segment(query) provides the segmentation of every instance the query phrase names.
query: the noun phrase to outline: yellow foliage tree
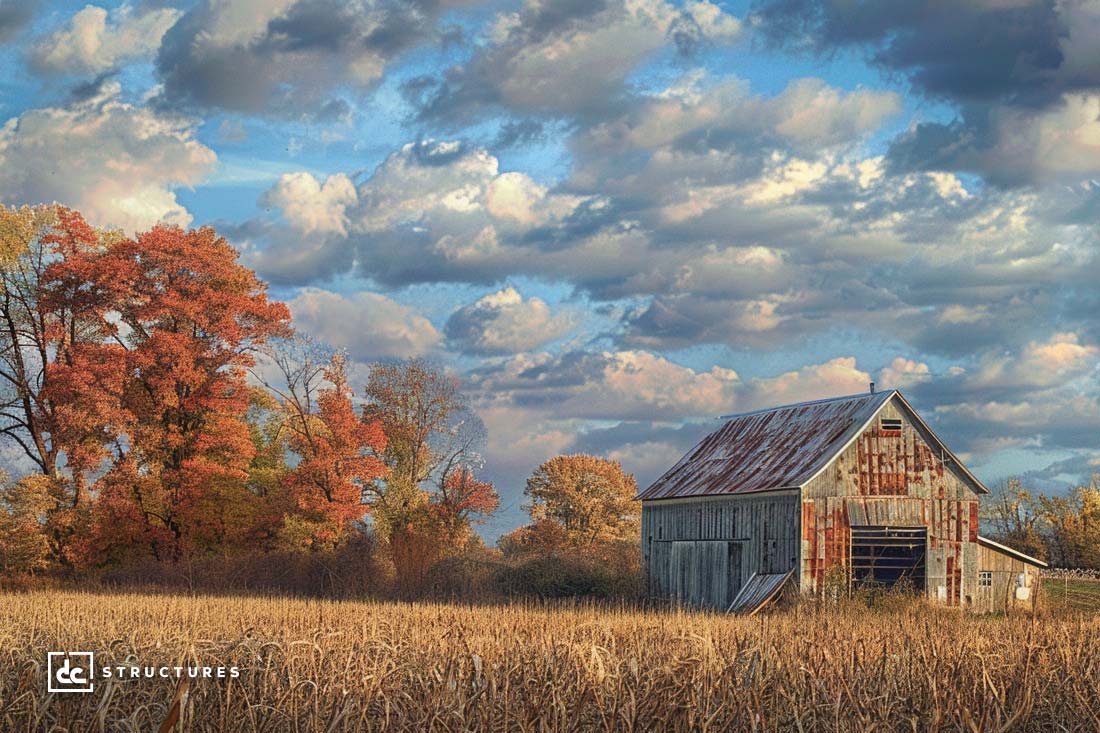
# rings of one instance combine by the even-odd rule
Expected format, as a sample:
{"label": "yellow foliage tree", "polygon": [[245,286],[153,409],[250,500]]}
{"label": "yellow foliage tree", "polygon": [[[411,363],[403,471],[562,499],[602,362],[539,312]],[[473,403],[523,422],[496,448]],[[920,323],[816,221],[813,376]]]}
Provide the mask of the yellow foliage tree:
{"label": "yellow foliage tree", "polygon": [[633,475],[625,474],[619,462],[584,454],[558,456],[541,464],[527,481],[525,493],[532,501],[526,507],[535,523],[546,520],[558,522],[565,530],[571,542],[579,546],[587,546],[597,542],[638,539],[640,508],[634,497],[637,493],[637,485]]}
{"label": "yellow foliage tree", "polygon": [[1052,560],[1059,566],[1100,569],[1100,477],[1094,477],[1090,486],[1079,486],[1063,497],[1040,496],[1041,511],[1049,528]]}
{"label": "yellow foliage tree", "polygon": [[52,482],[49,477],[39,474],[31,474],[14,483],[6,483],[0,490],[0,572],[9,575],[32,573],[47,567],[50,549],[43,521],[48,512],[56,506],[57,500],[51,493]]}
{"label": "yellow foliage tree", "polygon": [[7,268],[23,254],[27,252],[44,230],[56,223],[57,219],[56,207],[50,206],[37,206],[7,207],[0,203],[0,267]]}

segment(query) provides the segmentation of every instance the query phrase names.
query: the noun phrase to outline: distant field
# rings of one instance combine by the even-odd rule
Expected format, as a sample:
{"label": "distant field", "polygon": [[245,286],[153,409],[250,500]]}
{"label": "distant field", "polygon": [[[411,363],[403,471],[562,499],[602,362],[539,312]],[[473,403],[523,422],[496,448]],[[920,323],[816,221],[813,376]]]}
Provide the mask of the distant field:
{"label": "distant field", "polygon": [[[157,730],[178,698],[181,730],[309,731],[404,730],[841,730],[1100,731],[1100,618],[1092,616],[981,618],[919,606],[893,611],[788,611],[746,619],[687,613],[388,603],[38,592],[0,596],[0,730]],[[48,650],[94,651],[97,665],[238,665],[238,679],[196,679],[183,696],[175,680],[98,681],[92,694],[46,693],[46,654]]]}
{"label": "distant field", "polygon": [[1048,578],[1043,580],[1043,591],[1048,604],[1054,606],[1064,606],[1084,610],[1094,610],[1100,612],[1100,579],[1071,578],[1067,579],[1059,578]]}

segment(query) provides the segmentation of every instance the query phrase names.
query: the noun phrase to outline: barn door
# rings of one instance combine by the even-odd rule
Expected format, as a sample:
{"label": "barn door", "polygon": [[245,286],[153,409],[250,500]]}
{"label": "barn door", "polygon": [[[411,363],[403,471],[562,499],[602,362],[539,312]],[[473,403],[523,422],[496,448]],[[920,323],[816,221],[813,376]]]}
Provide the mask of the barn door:
{"label": "barn door", "polygon": [[697,541],[672,541],[669,556],[669,594],[674,600],[690,605],[727,609],[741,586],[742,581],[741,542],[701,540]]}
{"label": "barn door", "polygon": [[904,581],[919,593],[924,593],[926,572],[927,527],[852,526],[851,531],[851,554],[852,580],[854,584],[871,584],[887,587],[892,587]]}

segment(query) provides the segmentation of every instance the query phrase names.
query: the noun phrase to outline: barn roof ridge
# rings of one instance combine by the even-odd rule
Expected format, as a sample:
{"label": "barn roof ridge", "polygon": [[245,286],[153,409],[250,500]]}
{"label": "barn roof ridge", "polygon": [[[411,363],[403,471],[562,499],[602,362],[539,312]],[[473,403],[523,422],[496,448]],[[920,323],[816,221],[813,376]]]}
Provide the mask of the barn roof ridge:
{"label": "barn roof ridge", "polygon": [[900,392],[894,389],[874,392],[864,392],[841,396],[816,399],[736,413],[721,415],[718,419],[729,420],[751,416],[765,413],[843,401],[859,399],[869,399],[873,397],[887,398]]}

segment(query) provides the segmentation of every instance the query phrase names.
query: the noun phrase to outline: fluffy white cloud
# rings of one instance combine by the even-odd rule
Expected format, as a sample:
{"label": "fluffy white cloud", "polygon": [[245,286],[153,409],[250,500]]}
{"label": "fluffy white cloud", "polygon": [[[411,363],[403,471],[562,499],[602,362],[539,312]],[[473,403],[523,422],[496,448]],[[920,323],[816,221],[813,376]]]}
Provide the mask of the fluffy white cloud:
{"label": "fluffy white cloud", "polygon": [[442,337],[429,320],[418,314],[414,309],[376,293],[362,292],[347,296],[316,288],[302,288],[296,297],[288,302],[296,327],[318,340],[335,347],[346,349],[352,358],[362,362],[391,357],[402,358],[423,355],[440,343]]}
{"label": "fluffy white cloud", "polygon": [[[256,244],[257,266],[269,276],[300,283],[350,267],[387,285],[442,281],[493,284],[521,274],[568,282],[596,301],[624,300],[622,328],[612,334],[618,346],[656,350],[710,343],[772,348],[835,324],[905,339],[912,352],[961,357],[1035,336],[1008,324],[1052,312],[1055,303],[1046,291],[1055,285],[1084,293],[1100,272],[1097,230],[1088,226],[1090,212],[1100,211],[1100,188],[1031,191],[971,189],[958,176],[938,171],[894,174],[883,157],[864,157],[855,139],[814,155],[793,154],[773,129],[798,106],[764,99],[756,105],[769,111],[736,135],[717,123],[727,111],[702,91],[678,90],[636,108],[635,115],[582,132],[573,140],[576,165],[568,179],[549,187],[518,171],[504,171],[491,153],[456,142],[423,142],[403,146],[360,183],[353,203],[339,202],[348,237],[329,227],[326,237],[307,243],[309,262],[304,264],[301,237]],[[823,123],[824,128],[856,130],[857,138],[882,117],[861,112],[869,100],[849,102],[854,94],[811,87],[853,125]],[[1075,315],[1087,311],[1087,297],[1070,302]],[[792,100],[809,93],[793,84]],[[1067,325],[1084,334],[1087,328],[1071,320]],[[667,128],[650,123],[667,116]],[[813,129],[791,124],[798,134]]]}
{"label": "fluffy white cloud", "polygon": [[[945,425],[947,431],[961,436],[960,444],[976,455],[986,458],[1001,451],[1057,448],[1081,451],[1094,450],[1100,418],[1100,348],[1083,342],[1076,333],[1064,332],[1026,343],[1017,349],[992,351],[980,356],[976,370],[952,370],[947,378],[934,380],[916,387],[922,399],[934,405],[937,421]],[[1071,461],[1083,475],[1082,463]]]}
{"label": "fluffy white cloud", "polygon": [[543,262],[548,270],[568,265],[570,251],[540,256],[534,246],[526,246],[519,240],[542,226],[552,231],[589,199],[553,192],[520,172],[499,172],[497,159],[485,150],[468,147],[457,141],[409,143],[388,157],[354,192],[344,176],[330,176],[323,187],[307,173],[284,177],[262,199],[280,210],[285,219],[300,230],[310,228],[319,236],[308,242],[309,253],[304,253],[301,238],[274,232],[269,241],[250,248],[253,265],[268,276],[282,281],[307,282],[357,261],[362,273],[389,284],[463,279],[473,282],[492,282],[508,271],[524,269],[523,262]]}
{"label": "fluffy white cloud", "polygon": [[868,390],[871,379],[869,373],[858,368],[854,357],[838,357],[820,364],[812,364],[771,377],[754,379],[748,384],[739,409],[755,409],[784,404],[864,392]]}
{"label": "fluffy white cloud", "polygon": [[1017,354],[1005,354],[986,356],[973,381],[979,386],[1024,387],[1036,388],[1061,385],[1075,378],[1100,370],[1100,347],[1081,343],[1077,333],[1055,333],[1045,342],[1030,342]]}
{"label": "fluffy white cloud", "polygon": [[183,13],[179,10],[168,8],[153,8],[142,11],[125,4],[110,12],[105,9],[94,5],[87,5],[70,18],[67,26],[36,42],[32,51],[32,61],[37,68],[47,72],[63,74],[96,74],[116,68],[120,63],[150,57],[156,52],[165,33]]}
{"label": "fluffy white cloud", "polygon": [[1031,151],[1030,163],[1040,179],[1067,179],[1074,181],[1095,175],[1100,168],[1100,93],[1086,94],[1066,94],[1060,106],[1034,117],[1015,112],[1002,114],[996,122],[1000,132],[997,147],[988,154],[994,160],[998,157],[1008,157],[1022,149]]}
{"label": "fluffy white cloud", "polygon": [[357,197],[355,186],[345,174],[335,174],[328,177],[323,184],[307,172],[297,172],[282,175],[274,187],[264,194],[261,201],[264,205],[281,209],[283,215],[290,224],[305,234],[321,233],[347,236],[347,209],[356,203]]}
{"label": "fluffy white cloud", "polygon": [[175,199],[174,187],[195,185],[213,170],[217,155],[194,138],[194,123],[125,103],[118,98],[120,87],[116,82],[107,82],[91,97],[68,106],[27,110],[0,128],[0,199],[12,203],[47,203],[55,201],[80,210],[93,224],[120,227],[129,231],[145,229],[160,221],[184,225],[191,221],[191,214]]}
{"label": "fluffy white cloud", "polygon": [[[592,15],[586,22],[572,23],[543,36],[531,33],[524,20],[533,13],[530,7],[501,21],[510,25],[509,41],[522,37],[522,44],[509,48],[507,60],[499,70],[499,90],[510,106],[535,110],[555,109],[564,104],[578,111],[600,101],[601,95],[623,80],[647,56],[668,43],[670,29],[677,24],[686,31],[692,26],[700,32],[700,39],[727,41],[739,34],[740,23],[710,3],[692,3],[682,15],[671,5],[660,0],[636,0],[632,2],[611,2],[604,12]],[[541,10],[548,10],[551,3],[532,3]]]}
{"label": "fluffy white cloud", "polygon": [[494,218],[502,220],[512,220],[522,225],[531,226],[547,221],[547,212],[540,211],[542,202],[547,198],[547,189],[533,181],[529,176],[518,172],[506,172],[497,176],[490,181],[485,192],[486,209]]}
{"label": "fluffy white cloud", "polygon": [[522,486],[522,482],[541,462],[570,449],[576,438],[575,430],[554,421],[548,421],[537,411],[507,405],[487,406],[478,407],[477,413],[486,426],[488,437],[486,449],[486,460],[493,470],[513,478],[513,482],[503,488]]}
{"label": "fluffy white cloud", "polygon": [[573,325],[574,319],[568,314],[553,314],[548,304],[537,296],[525,300],[515,288],[510,286],[485,296],[453,313],[447,321],[446,333],[451,343],[462,351],[477,354],[509,354],[530,350],[563,336]]}
{"label": "fluffy white cloud", "polygon": [[896,357],[889,366],[884,368],[879,372],[878,385],[884,389],[902,389],[931,380],[932,376],[929,366],[925,363],[901,357]]}
{"label": "fluffy white cloud", "polygon": [[675,272],[672,289],[676,291],[708,294],[729,293],[733,290],[744,292],[757,292],[758,288],[781,290],[788,284],[786,277],[789,273],[784,267],[788,252],[759,245],[743,247],[708,245],[699,253],[686,258]]}
{"label": "fluffy white cloud", "polygon": [[360,206],[356,210],[355,227],[360,233],[383,232],[402,225],[433,223],[433,219],[454,220],[468,218],[510,231],[524,231],[535,225],[548,223],[571,213],[582,200],[578,196],[556,196],[522,172],[499,172],[498,160],[486,150],[469,148],[457,141],[428,141],[408,144],[388,158],[359,189]]}

